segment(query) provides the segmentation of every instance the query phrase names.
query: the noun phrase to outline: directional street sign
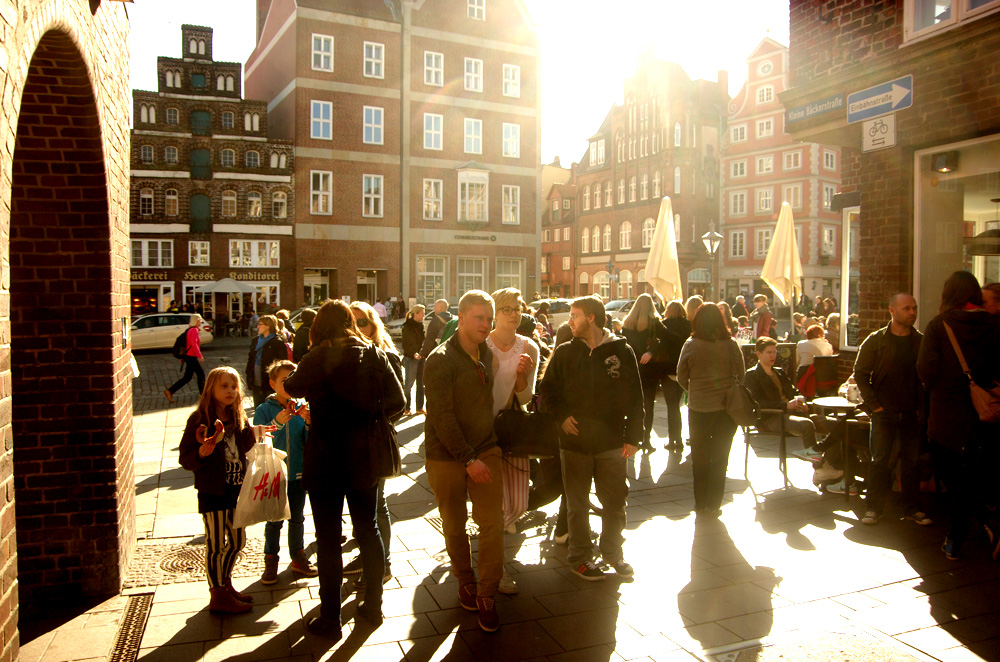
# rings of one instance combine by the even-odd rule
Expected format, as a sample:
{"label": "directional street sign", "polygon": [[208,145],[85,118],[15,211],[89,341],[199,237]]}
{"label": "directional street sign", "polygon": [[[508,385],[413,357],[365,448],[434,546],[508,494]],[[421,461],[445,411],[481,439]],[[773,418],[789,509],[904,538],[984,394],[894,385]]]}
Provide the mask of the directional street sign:
{"label": "directional street sign", "polygon": [[869,88],[865,90],[853,93],[848,96],[847,111],[847,123],[854,123],[910,107],[913,102],[913,79],[912,74],[904,77]]}

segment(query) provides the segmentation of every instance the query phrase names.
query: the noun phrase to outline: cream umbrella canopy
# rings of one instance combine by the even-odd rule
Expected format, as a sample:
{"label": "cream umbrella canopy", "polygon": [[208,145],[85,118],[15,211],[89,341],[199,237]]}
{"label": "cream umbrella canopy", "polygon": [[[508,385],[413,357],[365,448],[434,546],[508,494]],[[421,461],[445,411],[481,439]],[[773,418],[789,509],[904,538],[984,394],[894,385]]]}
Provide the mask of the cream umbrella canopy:
{"label": "cream umbrella canopy", "polygon": [[681,278],[677,253],[671,201],[670,197],[663,197],[661,204],[645,270],[646,281],[663,297],[665,303],[677,299],[683,299]]}
{"label": "cream umbrella canopy", "polygon": [[[803,275],[799,251],[795,235],[793,215],[789,203],[783,202],[761,273],[762,280],[770,286],[779,300],[790,308],[790,315],[794,315],[795,290],[801,291],[801,283]],[[794,321],[791,328],[794,332]]]}

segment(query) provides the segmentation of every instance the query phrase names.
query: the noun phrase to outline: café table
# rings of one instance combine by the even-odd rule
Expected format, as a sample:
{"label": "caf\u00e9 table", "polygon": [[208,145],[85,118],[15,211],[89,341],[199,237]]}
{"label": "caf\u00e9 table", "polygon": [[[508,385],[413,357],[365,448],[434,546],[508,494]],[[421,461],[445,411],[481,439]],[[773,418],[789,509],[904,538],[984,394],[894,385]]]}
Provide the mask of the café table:
{"label": "caf\u00e9 table", "polygon": [[814,398],[809,404],[831,411],[840,422],[842,427],[842,446],[844,462],[844,469],[845,501],[849,501],[851,484],[854,478],[853,474],[850,470],[850,455],[848,431],[848,420],[855,416],[857,412],[857,404],[845,398],[838,396]]}

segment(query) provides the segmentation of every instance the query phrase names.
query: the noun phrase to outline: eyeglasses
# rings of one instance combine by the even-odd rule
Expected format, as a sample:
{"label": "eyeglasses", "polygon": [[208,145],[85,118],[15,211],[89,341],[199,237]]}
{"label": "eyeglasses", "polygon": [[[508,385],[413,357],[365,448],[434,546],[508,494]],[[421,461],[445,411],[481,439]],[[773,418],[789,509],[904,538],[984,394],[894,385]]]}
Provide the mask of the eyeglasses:
{"label": "eyeglasses", "polygon": [[499,312],[505,315],[510,315],[514,313],[520,313],[520,308],[510,307],[505,306],[498,309],[498,313]]}
{"label": "eyeglasses", "polygon": [[359,328],[364,328],[368,326],[369,326],[370,322],[367,318],[361,318],[356,320],[356,323]]}
{"label": "eyeglasses", "polygon": [[477,360],[476,362],[477,366],[477,370],[479,374],[482,384],[486,385],[487,383],[486,370],[485,366],[481,361]]}

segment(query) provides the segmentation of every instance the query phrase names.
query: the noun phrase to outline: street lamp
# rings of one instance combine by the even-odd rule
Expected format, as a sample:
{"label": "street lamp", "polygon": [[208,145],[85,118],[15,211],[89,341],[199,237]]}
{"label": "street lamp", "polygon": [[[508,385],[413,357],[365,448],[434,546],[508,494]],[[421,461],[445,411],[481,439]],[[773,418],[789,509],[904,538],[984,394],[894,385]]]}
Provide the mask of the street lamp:
{"label": "street lamp", "polygon": [[709,232],[705,233],[701,238],[710,258],[710,288],[709,297],[714,299],[714,264],[716,253],[723,238],[721,234],[710,228]]}

